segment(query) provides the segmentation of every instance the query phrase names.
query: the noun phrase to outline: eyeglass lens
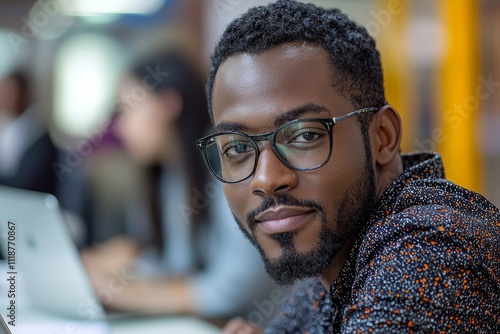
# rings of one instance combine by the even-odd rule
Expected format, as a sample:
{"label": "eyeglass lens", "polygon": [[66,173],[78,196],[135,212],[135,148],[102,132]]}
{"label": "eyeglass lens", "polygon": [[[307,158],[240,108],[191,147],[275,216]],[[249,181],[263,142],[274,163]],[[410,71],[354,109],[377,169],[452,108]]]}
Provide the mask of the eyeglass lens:
{"label": "eyeglass lens", "polygon": [[[324,123],[316,120],[307,121],[299,120],[287,123],[280,127],[271,136],[271,143],[276,154],[284,164],[291,168],[302,170],[314,169],[325,163],[330,153],[330,135]],[[207,161],[214,173],[223,180],[229,182],[237,182],[248,177],[253,173],[257,160],[257,153],[258,147],[256,141],[252,137],[237,133],[223,133],[216,136],[207,144],[206,151]]]}

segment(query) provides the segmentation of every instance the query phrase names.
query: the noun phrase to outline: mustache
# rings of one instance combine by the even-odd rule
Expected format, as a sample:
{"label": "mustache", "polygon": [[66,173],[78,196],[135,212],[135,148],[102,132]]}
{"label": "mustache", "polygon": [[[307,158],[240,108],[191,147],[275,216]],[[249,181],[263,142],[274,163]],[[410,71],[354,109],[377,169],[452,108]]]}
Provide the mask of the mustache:
{"label": "mustache", "polygon": [[252,231],[257,223],[255,217],[261,213],[272,207],[280,205],[293,206],[304,208],[309,208],[319,210],[323,215],[325,212],[324,208],[316,201],[311,199],[305,200],[300,200],[290,195],[285,194],[281,194],[274,197],[269,197],[265,198],[263,202],[255,209],[249,212],[246,217],[247,223],[251,231]]}

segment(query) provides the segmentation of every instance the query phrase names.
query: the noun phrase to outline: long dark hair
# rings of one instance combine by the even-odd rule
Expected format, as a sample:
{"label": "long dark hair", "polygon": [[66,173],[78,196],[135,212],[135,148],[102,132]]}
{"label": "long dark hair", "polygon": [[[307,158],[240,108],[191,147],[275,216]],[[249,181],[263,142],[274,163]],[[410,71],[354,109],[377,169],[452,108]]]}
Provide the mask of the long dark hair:
{"label": "long dark hair", "polygon": [[[193,189],[203,192],[209,178],[205,170],[201,156],[195,147],[195,141],[206,133],[210,125],[203,83],[201,79],[186,58],[177,53],[167,53],[144,60],[133,68],[132,75],[145,84],[149,83],[153,92],[160,93],[166,89],[174,89],[181,95],[183,102],[182,112],[178,120],[178,126],[180,130],[182,151],[185,159],[184,167],[188,178],[188,192],[190,200],[185,207],[194,209],[190,215],[192,228],[196,230],[202,221],[208,222],[206,208],[199,210],[193,207],[194,194]],[[157,233],[162,231],[159,197],[159,180],[162,169],[159,165],[149,167],[148,176],[150,187],[151,214],[153,222],[153,233],[156,238],[155,243],[163,248],[162,233]]]}

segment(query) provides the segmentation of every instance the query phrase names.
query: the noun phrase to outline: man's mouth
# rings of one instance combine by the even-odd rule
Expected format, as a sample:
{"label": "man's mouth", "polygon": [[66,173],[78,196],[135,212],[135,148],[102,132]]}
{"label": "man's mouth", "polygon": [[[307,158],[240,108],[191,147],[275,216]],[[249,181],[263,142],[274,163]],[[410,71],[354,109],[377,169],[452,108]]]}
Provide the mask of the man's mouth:
{"label": "man's mouth", "polygon": [[300,229],[308,222],[309,222],[315,210],[310,208],[291,206],[278,206],[276,207],[270,208],[255,216],[256,227],[266,234],[276,234],[294,231]]}

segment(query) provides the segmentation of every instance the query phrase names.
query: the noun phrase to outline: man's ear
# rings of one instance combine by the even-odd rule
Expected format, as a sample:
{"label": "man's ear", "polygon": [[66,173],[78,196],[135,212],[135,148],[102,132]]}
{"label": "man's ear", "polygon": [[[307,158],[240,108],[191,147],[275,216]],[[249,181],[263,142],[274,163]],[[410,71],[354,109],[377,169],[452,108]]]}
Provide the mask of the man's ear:
{"label": "man's ear", "polygon": [[399,152],[400,148],[402,133],[402,129],[400,116],[393,106],[389,105],[384,105],[375,115],[372,124],[372,146],[375,162],[379,165],[384,166],[390,163]]}
{"label": "man's ear", "polygon": [[163,107],[161,116],[163,121],[170,123],[176,122],[182,113],[184,101],[180,92],[174,89],[164,89],[160,94],[161,102]]}

